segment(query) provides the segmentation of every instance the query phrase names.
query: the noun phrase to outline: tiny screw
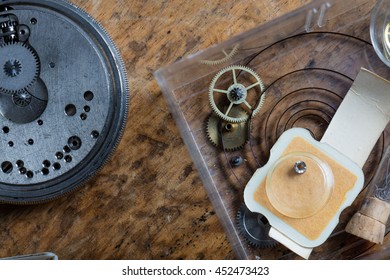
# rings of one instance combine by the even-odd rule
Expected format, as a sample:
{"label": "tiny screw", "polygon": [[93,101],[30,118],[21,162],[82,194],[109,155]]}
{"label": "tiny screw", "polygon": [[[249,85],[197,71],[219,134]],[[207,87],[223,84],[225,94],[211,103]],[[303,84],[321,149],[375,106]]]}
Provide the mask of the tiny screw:
{"label": "tiny screw", "polygon": [[233,156],[235,157],[231,158],[231,162],[230,160],[232,166],[235,167],[236,167],[240,166],[243,162],[243,158],[240,156]]}
{"label": "tiny screw", "polygon": [[298,174],[304,174],[306,172],[307,168],[306,163],[302,161],[297,161],[294,166],[294,171]]}

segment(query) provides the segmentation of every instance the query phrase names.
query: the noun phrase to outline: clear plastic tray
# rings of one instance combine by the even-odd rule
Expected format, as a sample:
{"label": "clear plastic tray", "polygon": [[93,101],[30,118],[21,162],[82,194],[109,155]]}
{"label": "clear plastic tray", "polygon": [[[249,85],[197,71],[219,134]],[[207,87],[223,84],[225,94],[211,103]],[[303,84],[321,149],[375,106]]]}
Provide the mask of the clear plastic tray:
{"label": "clear plastic tray", "polygon": [[[274,248],[259,249],[249,246],[240,231],[237,221],[237,211],[243,202],[243,189],[256,169],[267,162],[270,149],[284,131],[293,127],[303,127],[309,129],[314,137],[319,140],[362,66],[385,78],[390,80],[390,70],[377,56],[370,41],[370,13],[376,2],[366,0],[326,1],[318,0],[286,15],[196,54],[186,57],[172,65],[158,70],[155,75],[173,114],[185,143],[191,155],[210,198],[238,258],[243,259],[293,259],[298,257],[280,244]],[[264,84],[266,96],[265,101],[259,113],[251,119],[249,139],[240,151],[226,151],[222,148],[213,146],[208,138],[206,124],[212,111],[209,100],[209,85],[220,70],[232,65],[242,65],[254,70],[261,78]],[[313,251],[311,259],[350,259],[355,258],[372,248],[373,244],[348,234],[344,230],[346,224],[357,209],[359,202],[359,198],[354,205],[343,212],[338,226],[328,241]],[[388,127],[378,142],[364,168],[366,179],[366,186],[370,183],[383,153],[390,141]],[[238,167],[232,167],[231,159],[236,156],[241,156],[245,161]],[[390,243],[390,237],[386,236],[385,245]]]}

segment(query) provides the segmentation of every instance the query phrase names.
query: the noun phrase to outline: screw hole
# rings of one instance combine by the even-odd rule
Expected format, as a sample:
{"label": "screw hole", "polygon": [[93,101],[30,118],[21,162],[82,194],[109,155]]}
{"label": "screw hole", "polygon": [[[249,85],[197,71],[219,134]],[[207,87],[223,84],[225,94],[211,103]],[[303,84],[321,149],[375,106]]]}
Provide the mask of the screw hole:
{"label": "screw hole", "polygon": [[94,95],[92,91],[86,91],[84,94],[84,99],[87,101],[92,101],[94,97]]}
{"label": "screw hole", "polygon": [[2,130],[5,134],[9,133],[10,130],[9,127],[5,126],[2,128]]}
{"label": "screw hole", "polygon": [[37,19],[35,18],[31,18],[30,22],[32,25],[36,25],[37,23]]}
{"label": "screw hole", "polygon": [[87,119],[87,115],[84,113],[83,112],[80,116],[81,121],[82,120],[86,120]]}
{"label": "screw hole", "polygon": [[84,106],[84,111],[88,113],[89,111],[90,113],[90,106]]}
{"label": "screw hole", "polygon": [[67,163],[70,163],[72,161],[72,157],[70,155],[66,155],[65,158],[64,158]]}
{"label": "screw hole", "polygon": [[53,168],[54,170],[58,170],[62,168],[61,167],[60,163],[57,162],[53,164]]}
{"label": "screw hole", "polygon": [[29,178],[30,179],[34,177],[34,173],[31,171],[27,171],[26,175],[28,179]]}
{"label": "screw hole", "polygon": [[49,169],[45,168],[42,168],[41,171],[42,174],[46,176],[47,175],[49,174]]}
{"label": "screw hole", "polygon": [[19,169],[19,173],[22,175],[25,175],[27,171],[28,170],[24,167],[22,167]]}
{"label": "screw hole", "polygon": [[75,115],[77,110],[76,111],[76,106],[73,104],[69,104],[65,106],[65,114],[68,116],[73,116]]}
{"label": "screw hole", "polygon": [[71,151],[70,147],[69,146],[65,146],[64,145],[63,150],[65,153],[70,153]]}
{"label": "screw hole", "polygon": [[62,152],[57,152],[56,155],[55,155],[58,160],[61,160],[63,157],[64,156]]}
{"label": "screw hole", "polygon": [[33,139],[29,139],[28,142],[29,145],[33,145],[34,144],[34,140]]}
{"label": "screw hole", "polygon": [[93,139],[97,139],[99,136],[99,132],[95,130],[91,132],[91,136]]}
{"label": "screw hole", "polygon": [[68,139],[68,145],[72,150],[76,150],[80,149],[80,148],[82,144],[82,143],[81,139],[77,136],[73,136]]}
{"label": "screw hole", "polygon": [[14,145],[13,141],[9,141],[8,143],[9,147],[13,147]]}
{"label": "screw hole", "polygon": [[43,121],[42,120],[38,120],[37,123],[39,126],[43,125]]}
{"label": "screw hole", "polygon": [[24,162],[21,160],[17,160],[16,163],[17,167],[21,168],[24,167]]}
{"label": "screw hole", "polygon": [[42,163],[43,167],[46,167],[47,168],[51,166],[51,162],[48,160],[44,160]]}

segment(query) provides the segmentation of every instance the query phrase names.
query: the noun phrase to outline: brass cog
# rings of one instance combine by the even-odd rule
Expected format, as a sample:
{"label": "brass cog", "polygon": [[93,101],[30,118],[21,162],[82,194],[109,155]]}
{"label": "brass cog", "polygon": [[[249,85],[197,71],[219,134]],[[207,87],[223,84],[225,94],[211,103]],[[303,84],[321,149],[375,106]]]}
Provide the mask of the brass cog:
{"label": "brass cog", "polygon": [[[212,144],[218,147],[223,147],[227,151],[234,151],[243,148],[248,139],[248,133],[249,125],[247,121],[238,123],[234,123],[223,120],[214,113],[212,113],[209,117],[207,121],[207,125],[206,129],[208,138]],[[244,110],[238,107],[234,107],[231,111],[231,115],[238,118],[244,118],[248,115]],[[223,145],[221,144],[223,139]]]}

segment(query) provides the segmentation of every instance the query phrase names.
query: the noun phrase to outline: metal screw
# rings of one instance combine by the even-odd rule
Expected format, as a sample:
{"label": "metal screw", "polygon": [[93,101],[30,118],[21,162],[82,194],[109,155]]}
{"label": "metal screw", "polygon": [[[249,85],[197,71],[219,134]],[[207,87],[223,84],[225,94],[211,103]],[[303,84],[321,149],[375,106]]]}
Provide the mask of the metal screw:
{"label": "metal screw", "polygon": [[306,172],[307,168],[306,163],[302,161],[297,161],[294,166],[294,171],[298,174],[304,174]]}
{"label": "metal screw", "polygon": [[233,167],[237,167],[241,165],[243,162],[243,160],[241,156],[234,156],[231,160],[231,164]]}

